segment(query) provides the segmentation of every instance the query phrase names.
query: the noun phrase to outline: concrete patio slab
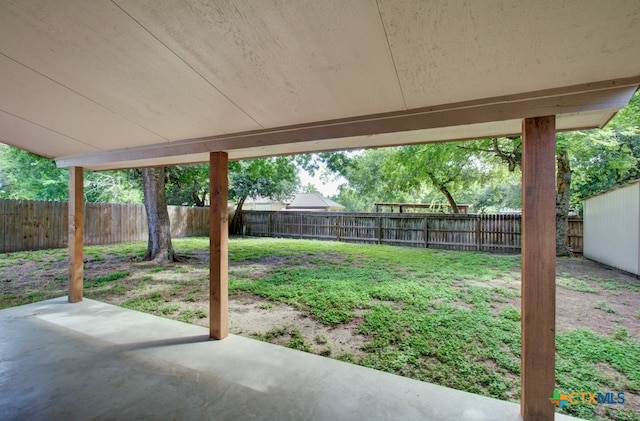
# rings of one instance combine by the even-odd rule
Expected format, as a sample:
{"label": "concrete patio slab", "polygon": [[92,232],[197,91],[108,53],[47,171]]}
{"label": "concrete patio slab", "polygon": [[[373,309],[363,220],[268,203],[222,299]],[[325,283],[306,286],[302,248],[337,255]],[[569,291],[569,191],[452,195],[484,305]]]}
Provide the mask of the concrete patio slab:
{"label": "concrete patio slab", "polygon": [[[208,329],[150,315],[87,299],[78,304],[68,304],[66,296],[56,299],[0,310],[0,419],[15,420],[37,419],[58,420],[114,419],[225,420],[492,420],[500,421],[520,420],[519,405],[455,390],[378,371],[233,335],[221,342],[208,339]],[[556,414],[556,420],[570,420],[574,418]]]}

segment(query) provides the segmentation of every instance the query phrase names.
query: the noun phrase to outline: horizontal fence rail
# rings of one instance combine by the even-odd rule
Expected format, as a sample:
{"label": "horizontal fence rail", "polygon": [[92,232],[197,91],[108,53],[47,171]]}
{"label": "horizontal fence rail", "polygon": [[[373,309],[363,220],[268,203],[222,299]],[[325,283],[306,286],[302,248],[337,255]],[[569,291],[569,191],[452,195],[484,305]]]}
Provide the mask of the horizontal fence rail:
{"label": "horizontal fence rail", "polygon": [[[438,214],[360,213],[314,212],[249,211],[242,211],[242,235],[254,236],[331,240],[347,242],[396,245],[413,247],[485,251],[501,253],[519,253],[521,245],[521,215],[484,215]],[[571,220],[569,228],[570,246],[575,253],[582,253],[582,220]]]}
{"label": "horizontal fence rail", "polygon": [[[316,239],[363,243],[463,250],[476,250],[517,254],[520,250],[520,226],[521,220],[519,215],[482,215],[367,213],[250,211],[243,211],[243,235],[255,236]],[[0,199],[0,252],[9,252],[68,247],[68,207],[67,202],[35,201]],[[147,240],[148,233],[145,209],[143,205],[87,203],[85,207],[85,245],[95,245]],[[168,206],[172,238],[209,236],[209,208]],[[571,249],[576,253],[582,253],[582,220],[569,220],[569,240]]]}
{"label": "horizontal fence rail", "polygon": [[[11,252],[27,250],[36,250],[68,247],[68,202],[14,200],[0,199],[0,252]],[[145,207],[143,205],[98,203],[85,203],[85,245],[96,245],[148,240],[148,232]],[[172,237],[177,238],[209,235],[209,208],[168,206]]]}

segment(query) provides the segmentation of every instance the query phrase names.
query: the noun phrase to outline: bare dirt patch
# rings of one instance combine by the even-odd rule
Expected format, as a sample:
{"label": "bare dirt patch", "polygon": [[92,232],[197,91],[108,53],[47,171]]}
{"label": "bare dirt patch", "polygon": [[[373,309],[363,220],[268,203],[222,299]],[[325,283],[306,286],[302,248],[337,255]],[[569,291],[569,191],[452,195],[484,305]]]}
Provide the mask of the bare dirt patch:
{"label": "bare dirt patch", "polygon": [[556,325],[559,332],[574,329],[578,327],[586,327],[597,333],[609,335],[617,329],[622,327],[628,330],[632,337],[640,339],[640,281],[634,276],[606,267],[585,259],[571,259],[563,258],[558,260],[557,273],[559,278],[566,273],[572,278],[578,278],[598,292],[587,292],[575,291],[561,286],[557,287],[556,297],[557,303]]}
{"label": "bare dirt patch", "polygon": [[259,297],[245,293],[231,296],[229,305],[230,315],[230,331],[235,334],[257,338],[265,338],[269,332],[279,329],[299,329],[302,335],[310,344],[312,352],[327,356],[338,357],[348,354],[359,356],[363,355],[362,348],[367,339],[365,336],[356,333],[357,323],[352,323],[330,327],[321,324],[292,307],[282,304],[266,302]]}

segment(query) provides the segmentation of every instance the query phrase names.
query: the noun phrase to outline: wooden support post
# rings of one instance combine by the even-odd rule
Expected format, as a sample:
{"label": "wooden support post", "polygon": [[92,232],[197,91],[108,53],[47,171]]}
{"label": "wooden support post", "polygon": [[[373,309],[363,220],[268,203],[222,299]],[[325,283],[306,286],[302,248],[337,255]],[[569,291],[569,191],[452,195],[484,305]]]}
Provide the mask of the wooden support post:
{"label": "wooden support post", "polygon": [[68,226],[69,268],[68,291],[68,302],[75,303],[82,301],[83,295],[83,258],[84,236],[84,200],[83,177],[83,167],[69,167],[69,174]]}
{"label": "wooden support post", "polygon": [[554,420],[554,405],[549,401],[553,394],[555,381],[555,220],[555,116],[547,116],[523,120],[522,183],[522,324],[521,378],[522,386],[521,413],[524,421]]}
{"label": "wooden support post", "polygon": [[209,296],[210,306],[210,337],[216,339],[225,339],[228,335],[228,154],[224,152],[211,152],[210,157],[210,199],[211,199],[209,220],[210,224],[210,292]]}

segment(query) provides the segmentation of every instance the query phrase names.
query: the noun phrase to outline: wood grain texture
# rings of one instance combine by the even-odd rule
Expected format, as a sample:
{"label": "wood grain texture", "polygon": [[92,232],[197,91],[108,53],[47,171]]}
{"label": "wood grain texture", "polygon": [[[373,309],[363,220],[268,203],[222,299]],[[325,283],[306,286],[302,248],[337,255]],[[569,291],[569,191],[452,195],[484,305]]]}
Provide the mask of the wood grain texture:
{"label": "wood grain texture", "polygon": [[210,153],[210,196],[211,200],[210,211],[210,324],[210,337],[216,339],[225,339],[228,335],[228,208],[228,155],[224,152]]}
{"label": "wood grain texture", "polygon": [[554,420],[554,406],[549,399],[553,393],[555,381],[555,268],[556,261],[555,250],[555,116],[547,116],[523,120],[522,201],[522,337],[521,376],[522,386],[521,411],[524,421]]}
{"label": "wood grain texture", "polygon": [[69,205],[68,209],[69,261],[69,273],[68,296],[69,302],[74,303],[82,301],[83,293],[83,265],[84,231],[84,199],[83,176],[83,168],[79,167],[71,167],[69,170]]}

